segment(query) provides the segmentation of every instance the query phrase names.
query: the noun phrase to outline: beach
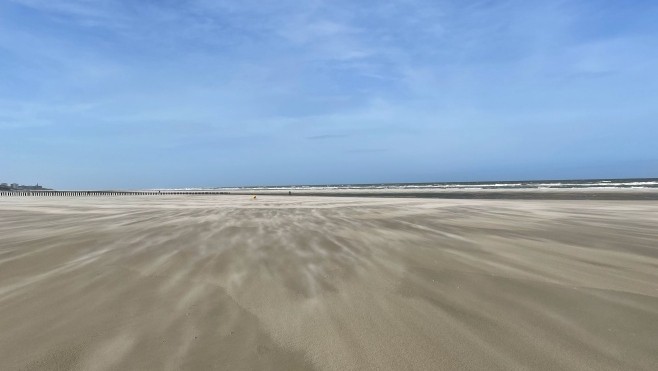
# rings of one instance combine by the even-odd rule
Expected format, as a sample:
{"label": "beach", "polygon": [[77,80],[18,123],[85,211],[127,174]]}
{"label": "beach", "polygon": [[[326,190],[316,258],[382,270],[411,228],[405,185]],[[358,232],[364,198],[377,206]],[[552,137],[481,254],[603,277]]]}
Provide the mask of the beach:
{"label": "beach", "polygon": [[441,199],[261,195],[255,199],[248,195],[91,197],[0,197],[0,370],[445,370],[658,370],[658,202],[635,200]]}

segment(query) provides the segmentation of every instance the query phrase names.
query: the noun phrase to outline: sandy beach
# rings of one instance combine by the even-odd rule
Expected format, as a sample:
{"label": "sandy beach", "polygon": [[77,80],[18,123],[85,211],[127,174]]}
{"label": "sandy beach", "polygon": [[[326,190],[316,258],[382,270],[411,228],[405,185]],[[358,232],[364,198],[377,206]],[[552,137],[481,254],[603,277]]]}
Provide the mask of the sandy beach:
{"label": "sandy beach", "polygon": [[469,200],[280,196],[232,196],[30,197],[0,199],[0,370],[447,370],[658,370],[658,201],[537,200]]}

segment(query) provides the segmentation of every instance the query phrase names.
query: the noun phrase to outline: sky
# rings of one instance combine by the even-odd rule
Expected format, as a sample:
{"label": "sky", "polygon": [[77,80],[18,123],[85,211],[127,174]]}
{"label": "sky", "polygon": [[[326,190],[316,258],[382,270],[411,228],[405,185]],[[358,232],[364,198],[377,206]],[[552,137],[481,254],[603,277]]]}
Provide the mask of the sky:
{"label": "sky", "polygon": [[184,187],[309,184],[645,177],[658,176],[658,1],[602,1],[280,0],[56,0],[4,0],[0,2],[0,182],[37,183],[60,189]]}

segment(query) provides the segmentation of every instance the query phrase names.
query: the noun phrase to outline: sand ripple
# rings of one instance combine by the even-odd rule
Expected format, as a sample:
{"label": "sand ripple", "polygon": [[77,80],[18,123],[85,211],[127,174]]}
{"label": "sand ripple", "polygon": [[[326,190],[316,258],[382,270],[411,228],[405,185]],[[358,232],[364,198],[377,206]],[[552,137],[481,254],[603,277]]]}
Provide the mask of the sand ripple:
{"label": "sand ripple", "polygon": [[658,369],[658,214],[658,202],[427,200],[337,198],[268,196],[253,200],[245,196],[199,197],[0,199],[0,369],[142,370],[147,369],[392,369]]}

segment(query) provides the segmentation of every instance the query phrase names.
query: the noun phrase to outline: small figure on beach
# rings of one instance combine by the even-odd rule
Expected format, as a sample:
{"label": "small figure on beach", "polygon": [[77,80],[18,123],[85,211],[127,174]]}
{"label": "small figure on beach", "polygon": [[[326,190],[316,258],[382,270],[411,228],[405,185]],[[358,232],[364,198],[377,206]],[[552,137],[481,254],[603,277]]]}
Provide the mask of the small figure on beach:
{"label": "small figure on beach", "polygon": [[289,191],[288,194],[291,195],[291,191]]}
{"label": "small figure on beach", "polygon": [[251,198],[255,200],[257,198],[256,195],[252,195],[254,196]]}

